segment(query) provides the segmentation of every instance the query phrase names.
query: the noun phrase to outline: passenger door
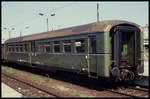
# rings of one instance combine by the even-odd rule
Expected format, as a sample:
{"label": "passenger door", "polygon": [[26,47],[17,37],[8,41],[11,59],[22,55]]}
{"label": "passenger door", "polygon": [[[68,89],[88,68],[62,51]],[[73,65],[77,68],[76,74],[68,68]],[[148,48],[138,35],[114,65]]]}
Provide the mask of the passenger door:
{"label": "passenger door", "polygon": [[30,64],[32,64],[34,60],[35,50],[35,41],[31,41],[30,46]]}
{"label": "passenger door", "polygon": [[88,39],[88,76],[90,77],[97,78],[97,61],[96,48],[96,36],[89,36]]}

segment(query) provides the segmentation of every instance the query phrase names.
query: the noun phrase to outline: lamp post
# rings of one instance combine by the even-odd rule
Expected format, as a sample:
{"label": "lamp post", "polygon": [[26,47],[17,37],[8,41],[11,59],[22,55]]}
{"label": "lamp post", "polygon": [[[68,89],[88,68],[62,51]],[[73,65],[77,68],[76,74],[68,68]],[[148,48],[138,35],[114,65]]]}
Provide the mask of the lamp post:
{"label": "lamp post", "polygon": [[97,22],[99,22],[99,4],[97,2]]}
{"label": "lamp post", "polygon": [[3,37],[2,41],[2,45],[4,43],[5,39]]}
{"label": "lamp post", "polygon": [[[48,24],[48,18],[47,16],[46,21],[47,33],[49,31]],[[43,13],[39,13],[40,16],[44,16],[44,14]],[[55,16],[55,13],[52,13],[51,16]]]}
{"label": "lamp post", "polygon": [[[20,38],[22,35],[22,30],[20,30]],[[30,26],[26,26],[25,29],[28,29],[29,27]]]}
{"label": "lamp post", "polygon": [[8,28],[3,28],[6,30],[8,30],[9,39],[10,39],[10,35],[12,30],[15,30],[15,28],[11,28],[9,31]]}

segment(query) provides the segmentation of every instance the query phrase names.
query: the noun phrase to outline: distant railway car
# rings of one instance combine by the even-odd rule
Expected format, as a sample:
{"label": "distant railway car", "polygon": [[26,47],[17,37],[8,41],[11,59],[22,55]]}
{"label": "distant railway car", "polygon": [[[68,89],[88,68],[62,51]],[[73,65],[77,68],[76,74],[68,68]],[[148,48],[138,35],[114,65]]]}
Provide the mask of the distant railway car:
{"label": "distant railway car", "polygon": [[87,73],[89,77],[93,77],[96,78],[100,77],[111,78],[121,80],[132,80],[141,73],[143,73],[143,68],[144,64],[143,57],[144,52],[143,45],[143,41],[142,37],[143,33],[141,27],[134,23],[126,21],[120,20],[110,20],[108,21],[104,21],[87,24],[68,28],[52,31],[31,35],[14,38],[7,40],[4,45],[5,49],[4,59],[9,62],[27,63],[36,68],[40,68],[48,70],[65,70],[72,72],[83,73]]}

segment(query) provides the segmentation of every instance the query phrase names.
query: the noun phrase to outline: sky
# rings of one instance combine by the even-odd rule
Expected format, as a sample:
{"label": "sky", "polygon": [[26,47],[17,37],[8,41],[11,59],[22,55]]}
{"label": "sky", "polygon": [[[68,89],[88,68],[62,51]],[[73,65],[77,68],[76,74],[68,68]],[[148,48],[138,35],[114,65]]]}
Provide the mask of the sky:
{"label": "sky", "polygon": [[[7,2],[2,1],[1,6],[1,21],[2,19],[1,26],[1,38],[3,42],[9,38],[8,31],[10,31],[10,36],[11,38],[18,37],[20,36],[20,32],[21,32],[23,36],[47,31],[46,22],[47,17],[48,21],[49,31],[54,30],[70,27],[85,24],[92,23],[97,21],[97,2],[99,5],[99,11],[100,15],[99,17],[100,21],[109,20],[124,20],[133,22],[142,26],[145,26],[149,21],[149,11],[148,2],[145,1],[141,2],[120,2],[116,1],[110,2],[103,2],[105,1],[98,2],[94,1],[94,2],[66,2],[50,2],[46,1],[44,2],[40,1],[40,2],[14,1],[13,2],[7,1]],[[40,17],[39,13],[43,13],[45,15],[41,16]],[[51,16],[54,12],[56,16]],[[11,29],[14,28],[14,30]]]}

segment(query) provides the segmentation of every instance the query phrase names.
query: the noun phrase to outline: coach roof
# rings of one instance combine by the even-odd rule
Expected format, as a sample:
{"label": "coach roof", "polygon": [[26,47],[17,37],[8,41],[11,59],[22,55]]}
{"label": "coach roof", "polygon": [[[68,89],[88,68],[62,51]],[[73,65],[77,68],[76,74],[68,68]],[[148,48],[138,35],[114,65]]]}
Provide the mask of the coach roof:
{"label": "coach roof", "polygon": [[106,29],[108,25],[112,27],[116,25],[127,24],[128,24],[139,27],[140,26],[136,24],[131,22],[120,20],[107,20],[109,21],[104,21],[96,22],[88,24],[77,26],[66,28],[52,31],[44,32],[36,34],[25,36],[14,38],[12,38],[6,41],[5,43],[9,43],[18,42],[26,41],[35,40],[49,38],[60,37],[67,36],[76,35],[89,33],[100,32],[104,32]]}

